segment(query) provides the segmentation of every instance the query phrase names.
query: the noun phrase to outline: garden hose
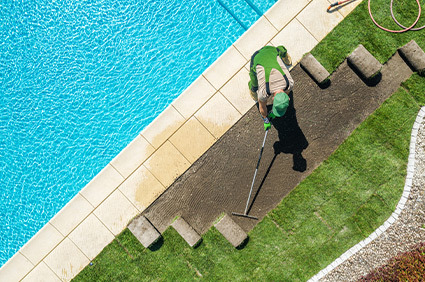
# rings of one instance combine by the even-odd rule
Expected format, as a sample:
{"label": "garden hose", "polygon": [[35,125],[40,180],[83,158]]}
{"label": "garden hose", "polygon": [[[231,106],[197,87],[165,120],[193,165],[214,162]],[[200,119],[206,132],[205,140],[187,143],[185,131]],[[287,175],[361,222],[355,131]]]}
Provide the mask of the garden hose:
{"label": "garden hose", "polygon": [[400,30],[391,30],[383,27],[376,22],[372,15],[370,5],[371,0],[368,0],[368,8],[369,14],[372,20],[376,26],[385,31],[393,33],[400,33],[405,32],[409,30],[419,30],[424,28],[425,26],[415,29],[413,28],[419,20],[421,15],[421,5],[419,1],[420,0],[416,0],[416,1],[418,5],[418,14],[417,18],[413,24],[409,27],[405,27],[398,22],[395,18],[393,12],[392,6],[393,2],[393,0],[391,0],[390,8],[392,17],[395,22],[401,27],[404,29]]}
{"label": "garden hose", "polygon": [[[421,27],[417,28],[414,28],[415,24],[416,25],[420,18],[421,14],[421,5],[419,1],[420,0],[416,0],[416,1],[418,5],[418,14],[417,18],[413,24],[409,27],[406,27],[399,23],[395,17],[393,11],[393,1],[395,0],[391,0],[390,7],[391,14],[392,18],[396,24],[402,28],[404,29],[400,30],[391,30],[381,26],[376,21],[373,17],[371,10],[370,4],[371,0],[368,0],[368,9],[370,17],[375,25],[381,29],[388,32],[395,33],[402,33],[410,30],[417,31],[425,28],[425,25]],[[353,0],[345,0],[343,1],[335,2],[328,7],[327,12],[331,12],[330,11],[331,8]]]}
{"label": "garden hose", "polygon": [[[402,28],[406,29],[407,27],[404,26],[397,21],[393,13],[393,0],[391,0],[390,8],[392,17],[393,19],[396,23],[398,25]],[[417,28],[413,28],[409,29],[412,30],[417,31],[422,29],[425,28],[425,24],[424,26]],[[419,9],[419,14],[421,10]],[[419,7],[420,8],[420,4]]]}
{"label": "garden hose", "polygon": [[331,8],[342,4],[350,1],[354,1],[352,0],[346,0],[342,1],[336,2],[332,4],[328,7],[327,12],[331,12],[330,11]]}

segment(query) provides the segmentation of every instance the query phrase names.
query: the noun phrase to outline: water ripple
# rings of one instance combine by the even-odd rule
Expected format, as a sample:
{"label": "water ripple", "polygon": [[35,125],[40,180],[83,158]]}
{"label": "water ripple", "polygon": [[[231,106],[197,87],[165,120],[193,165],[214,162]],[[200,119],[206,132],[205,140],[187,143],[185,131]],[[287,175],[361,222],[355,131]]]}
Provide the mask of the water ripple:
{"label": "water ripple", "polygon": [[[245,31],[234,20],[216,1],[202,0],[181,2],[176,0],[157,1],[107,0],[83,1],[14,0],[1,2],[0,11],[0,157],[1,200],[0,209],[0,267],[80,190],[147,125]],[[243,1],[227,2],[235,10],[245,24],[251,25],[258,17]],[[273,4],[268,0],[254,0],[263,12]]]}

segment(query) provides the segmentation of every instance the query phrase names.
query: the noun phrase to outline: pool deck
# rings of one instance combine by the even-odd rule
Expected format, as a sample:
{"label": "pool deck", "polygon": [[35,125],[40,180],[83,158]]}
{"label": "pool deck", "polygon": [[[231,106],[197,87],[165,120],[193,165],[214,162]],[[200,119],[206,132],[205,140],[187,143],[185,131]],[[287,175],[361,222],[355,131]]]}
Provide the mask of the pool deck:
{"label": "pool deck", "polygon": [[266,45],[284,45],[290,54],[294,65],[319,42],[363,0],[354,1],[332,13],[326,13],[327,7],[335,1],[321,0],[280,0],[271,8],[232,45],[163,112],[146,128],[54,217],[0,269],[0,281],[69,281],[85,267],[124,229],[133,218],[142,212],[152,203],[182,174],[254,105],[247,86],[249,78],[249,61],[252,53]]}

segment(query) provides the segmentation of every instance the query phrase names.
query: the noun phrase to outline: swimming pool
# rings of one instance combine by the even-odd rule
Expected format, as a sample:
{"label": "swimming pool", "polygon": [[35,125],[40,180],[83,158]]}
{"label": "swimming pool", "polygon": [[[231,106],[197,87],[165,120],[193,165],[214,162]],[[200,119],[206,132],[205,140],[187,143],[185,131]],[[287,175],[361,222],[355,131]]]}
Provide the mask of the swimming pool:
{"label": "swimming pool", "polygon": [[[243,25],[249,28],[259,16],[244,0],[235,1],[221,0],[235,15],[242,25],[229,14],[218,1],[204,0],[179,2],[174,0],[137,2],[133,1],[100,0],[92,1],[3,1],[0,7],[0,55],[0,96],[2,110],[0,114],[0,176],[2,180],[0,212],[1,218],[0,267],[22,246],[142,130],[244,32]],[[274,4],[275,0],[250,0],[263,13]]]}

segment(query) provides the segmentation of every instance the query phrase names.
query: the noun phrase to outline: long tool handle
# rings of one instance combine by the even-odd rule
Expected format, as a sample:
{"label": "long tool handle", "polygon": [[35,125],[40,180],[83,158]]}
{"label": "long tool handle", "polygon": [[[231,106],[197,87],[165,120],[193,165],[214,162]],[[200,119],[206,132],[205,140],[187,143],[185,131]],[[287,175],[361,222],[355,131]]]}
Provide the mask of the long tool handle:
{"label": "long tool handle", "polygon": [[250,200],[252,192],[252,191],[254,184],[258,169],[262,155],[266,139],[268,133],[268,129],[265,134],[262,146],[259,157],[256,168],[252,182],[250,190],[248,199],[246,205],[245,211],[244,213],[246,216],[248,209],[248,207]]}

